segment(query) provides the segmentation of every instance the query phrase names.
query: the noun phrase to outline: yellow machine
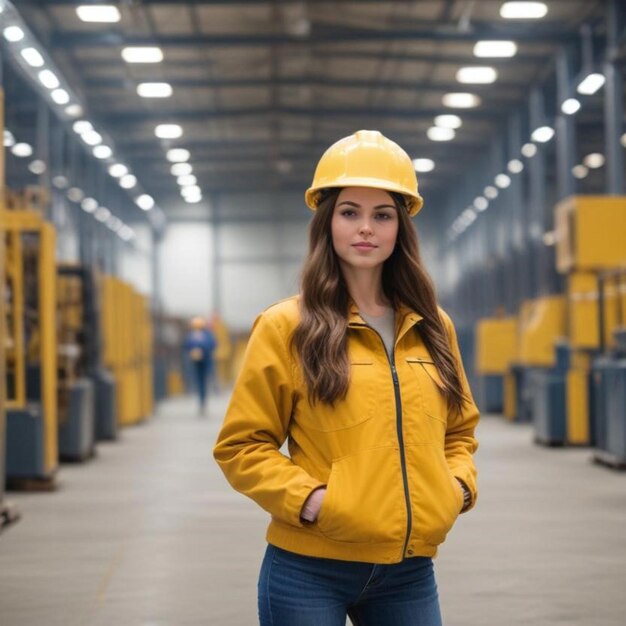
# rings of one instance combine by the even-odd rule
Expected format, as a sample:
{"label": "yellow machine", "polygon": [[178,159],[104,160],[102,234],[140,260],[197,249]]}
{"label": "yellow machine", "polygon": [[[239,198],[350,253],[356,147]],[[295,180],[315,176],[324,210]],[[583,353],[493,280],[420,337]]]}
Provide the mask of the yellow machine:
{"label": "yellow machine", "polygon": [[9,483],[31,478],[43,487],[51,486],[58,465],[57,418],[57,381],[55,232],[52,225],[45,222],[38,212],[26,210],[1,212],[5,235],[6,253],[5,292],[6,296],[6,345],[7,477]]}
{"label": "yellow machine", "polygon": [[517,353],[517,330],[518,322],[516,317],[497,317],[480,319],[476,329],[476,372],[480,375],[478,400],[481,409],[485,411],[496,412],[502,411],[506,390],[506,377],[511,364],[515,361]]}
{"label": "yellow machine", "polygon": [[232,383],[234,379],[232,372],[231,362],[233,354],[233,349],[229,331],[226,325],[218,315],[213,315],[211,322],[211,327],[217,342],[217,346],[213,355],[215,363],[217,377],[220,385],[224,386]]}
{"label": "yellow machine", "polygon": [[102,282],[102,323],[104,343],[104,363],[112,371],[117,387],[118,424],[122,426],[134,424],[146,419],[153,412],[152,325],[148,299],[135,292],[132,286],[113,276],[104,276]]}
{"label": "yellow machine", "polygon": [[596,271],[626,266],[626,197],[618,196],[571,196],[558,204],[555,209],[555,213],[557,268],[560,273],[567,273],[573,271]]}
{"label": "yellow machine", "polygon": [[[567,275],[567,338],[559,347],[561,373],[564,378],[564,427],[555,426],[555,418],[548,424],[557,442],[573,445],[589,445],[593,440],[593,417],[591,413],[590,378],[593,357],[598,353],[602,343],[610,348],[614,343],[614,333],[619,307],[613,306],[620,301],[619,285],[610,277],[605,284],[603,320],[599,308],[598,272],[606,272],[626,265],[626,197],[614,196],[570,196],[555,207],[556,259],[558,271]],[[601,321],[604,331],[600,337]]]}

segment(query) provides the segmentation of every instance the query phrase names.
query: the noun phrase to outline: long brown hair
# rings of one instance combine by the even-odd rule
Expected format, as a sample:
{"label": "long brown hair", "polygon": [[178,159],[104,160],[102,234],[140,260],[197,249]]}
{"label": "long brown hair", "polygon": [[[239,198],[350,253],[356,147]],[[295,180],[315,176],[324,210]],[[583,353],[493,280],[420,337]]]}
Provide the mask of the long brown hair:
{"label": "long brown hair", "polygon": [[[350,367],[347,351],[347,320],[349,293],[332,243],[331,224],[335,203],[341,189],[331,189],[326,191],[310,223],[309,236],[309,251],[303,267],[301,281],[301,320],[293,334],[292,344],[301,362],[310,402],[320,401],[331,405],[347,393],[350,376]],[[460,375],[455,358],[449,346],[446,329],[439,315],[434,287],[421,261],[417,235],[408,215],[404,198],[401,194],[391,193],[400,221],[395,249],[383,266],[383,291],[395,310],[403,303],[423,317],[417,327],[442,379],[445,395],[451,407],[460,410],[464,401]]]}

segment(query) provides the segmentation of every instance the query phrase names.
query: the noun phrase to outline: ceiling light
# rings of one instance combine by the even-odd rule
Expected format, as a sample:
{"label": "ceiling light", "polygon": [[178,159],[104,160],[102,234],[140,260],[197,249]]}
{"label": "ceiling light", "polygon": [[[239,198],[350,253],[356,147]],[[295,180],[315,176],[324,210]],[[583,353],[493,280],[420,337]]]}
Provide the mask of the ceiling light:
{"label": "ceiling light", "polygon": [[468,84],[490,84],[496,81],[497,77],[497,71],[491,67],[480,67],[466,67],[459,69],[456,75],[457,82]]}
{"label": "ceiling light", "polygon": [[10,130],[4,129],[4,147],[10,147],[14,145],[15,143],[15,139]]}
{"label": "ceiling light", "polygon": [[91,123],[85,120],[79,120],[74,123],[72,127],[75,132],[80,135],[86,132],[92,131],[93,127]]}
{"label": "ceiling light", "polygon": [[522,146],[521,151],[522,155],[528,158],[532,158],[537,152],[537,146],[533,143],[527,143]]}
{"label": "ceiling light", "polygon": [[69,183],[68,179],[64,176],[62,175],[58,175],[53,177],[52,182],[53,186],[58,189],[66,189]]}
{"label": "ceiling light", "polygon": [[181,126],[176,124],[161,124],[155,127],[155,134],[158,138],[165,139],[173,139],[181,137],[183,133],[183,130]]}
{"label": "ceiling light", "polygon": [[191,195],[201,194],[201,190],[199,186],[189,186],[187,187],[182,187],[180,191],[181,195],[184,197]]}
{"label": "ceiling light", "polygon": [[515,42],[506,40],[501,41],[480,41],[476,43],[473,50],[473,54],[477,57],[484,58],[509,58],[514,56],[517,52],[517,46]]}
{"label": "ceiling light", "polygon": [[97,145],[93,150],[93,154],[96,158],[101,159],[106,159],[112,156],[113,152],[109,146],[103,145]]}
{"label": "ceiling light", "polygon": [[495,177],[494,181],[496,186],[502,189],[508,188],[509,187],[511,183],[511,179],[508,175],[504,174],[500,174]]}
{"label": "ceiling light", "polygon": [[77,104],[71,104],[65,108],[65,112],[68,116],[73,117],[77,117],[83,114],[83,111],[81,106]]}
{"label": "ceiling light", "polygon": [[31,46],[20,51],[21,55],[28,64],[32,67],[42,67],[45,63],[43,58],[39,51]]}
{"label": "ceiling light", "polygon": [[543,126],[534,130],[531,135],[531,139],[536,142],[545,143],[551,140],[555,133],[554,129],[548,126]]}
{"label": "ceiling light", "polygon": [[[624,147],[626,147],[626,133],[625,133],[621,136],[620,141],[621,145]],[[6,143],[5,144],[6,146]]]}
{"label": "ceiling light", "polygon": [[508,162],[507,167],[508,171],[514,174],[520,173],[524,169],[524,165],[521,161],[517,159],[514,159]]}
{"label": "ceiling light", "polygon": [[434,120],[435,126],[446,128],[459,129],[462,125],[462,121],[459,116],[450,114],[451,115],[441,115],[437,116]]}
{"label": "ceiling light", "polygon": [[569,98],[563,102],[561,106],[561,110],[564,114],[571,115],[576,113],[581,107],[580,101],[575,98]]}
{"label": "ceiling light", "polygon": [[9,26],[3,30],[3,35],[6,40],[13,43],[20,41],[24,38],[25,35],[23,30],[17,26]]}
{"label": "ceiling light", "polygon": [[478,196],[478,197],[474,199],[473,205],[476,209],[477,210],[482,212],[483,211],[487,209],[489,204],[488,200],[482,196]]}
{"label": "ceiling light", "polygon": [[171,174],[175,176],[183,176],[191,174],[193,170],[192,165],[188,163],[174,163],[170,169]]}
{"label": "ceiling light", "polygon": [[98,207],[98,202],[94,198],[88,197],[83,199],[81,203],[81,207],[85,212],[89,213],[93,213]]}
{"label": "ceiling light", "polygon": [[55,89],[59,87],[60,83],[57,77],[51,70],[46,69],[39,72],[38,76],[40,81],[46,88],[51,89]]}
{"label": "ceiling light", "polygon": [[603,154],[599,153],[590,153],[584,157],[583,162],[587,167],[591,169],[595,169],[599,168],[603,166],[605,162],[605,158]]}
{"label": "ceiling light", "polygon": [[442,101],[445,106],[452,108],[472,108],[480,105],[481,99],[476,95],[469,93],[449,93],[443,96]]}
{"label": "ceiling light", "polygon": [[135,199],[136,204],[143,210],[147,211],[153,208],[155,204],[154,198],[147,194],[143,194]]}
{"label": "ceiling light", "polygon": [[513,1],[511,2],[505,2],[500,9],[500,16],[506,19],[539,19],[544,17],[548,11],[547,5],[543,2],[523,2]]}
{"label": "ceiling light", "polygon": [[419,158],[413,160],[413,164],[414,168],[417,172],[421,172],[423,173],[433,171],[435,167],[435,163],[433,160],[426,158]]}
{"label": "ceiling light", "polygon": [[582,164],[578,164],[572,168],[572,173],[576,179],[583,179],[588,175],[589,171],[588,167]]}
{"label": "ceiling light", "polygon": [[124,61],[128,63],[160,63],[163,59],[163,55],[162,50],[158,47],[127,47],[122,50],[121,54]]}
{"label": "ceiling light", "polygon": [[603,74],[597,73],[591,73],[584,78],[577,86],[577,92],[584,95],[593,95],[603,86],[605,82],[605,78]]}
{"label": "ceiling light", "polygon": [[108,208],[104,207],[99,207],[95,212],[94,216],[97,221],[103,222],[107,221],[111,215],[111,211]]}
{"label": "ceiling light", "polygon": [[179,176],[177,179],[177,183],[181,186],[185,187],[190,186],[194,186],[197,184],[197,180],[196,176],[192,175],[182,175],[184,176]]}
{"label": "ceiling light", "polygon": [[51,98],[56,104],[63,105],[68,103],[70,99],[69,95],[67,91],[59,88],[60,89],[54,89],[51,94]]}
{"label": "ceiling light", "polygon": [[44,161],[40,159],[35,159],[37,160],[32,161],[28,166],[29,171],[36,175],[41,175],[46,171],[47,167]]}
{"label": "ceiling light", "polygon": [[455,137],[455,133],[454,129],[434,126],[427,130],[427,137],[432,141],[450,141]]}
{"label": "ceiling light", "polygon": [[90,130],[81,134],[81,138],[87,145],[94,146],[102,142],[102,137],[99,133],[94,130]]}
{"label": "ceiling light", "polygon": [[167,151],[166,157],[168,161],[173,162],[184,162],[188,161],[190,157],[190,153],[187,149],[176,148],[175,149],[171,149]]}
{"label": "ceiling light", "polygon": [[120,178],[119,183],[121,187],[125,189],[129,189],[133,188],[137,184],[137,180],[135,176],[131,174],[126,174]]}
{"label": "ceiling light", "polygon": [[492,200],[498,197],[498,191],[496,187],[490,186],[486,186],[483,192],[486,198]]}
{"label": "ceiling light", "polygon": [[78,203],[84,198],[84,192],[80,188],[76,187],[71,187],[67,192],[67,197],[70,201]]}
{"label": "ceiling light", "polygon": [[33,153],[33,148],[29,144],[24,142],[20,142],[13,145],[11,149],[12,154],[16,156],[22,158],[31,156]]}
{"label": "ceiling light", "polygon": [[188,203],[198,203],[202,201],[202,196],[189,196],[185,198],[185,202]]}
{"label": "ceiling light", "polygon": [[128,167],[120,163],[116,163],[111,165],[108,169],[109,174],[113,177],[120,178],[128,173]]}
{"label": "ceiling light", "polygon": [[137,86],[137,92],[139,96],[146,98],[163,98],[170,97],[173,92],[171,85],[169,83],[161,82],[156,82],[152,83],[142,83]]}
{"label": "ceiling light", "polygon": [[123,224],[123,222],[117,217],[113,215],[111,215],[106,222],[106,226],[111,230],[115,232],[119,231]]}
{"label": "ceiling light", "polygon": [[76,7],[76,13],[80,20],[84,22],[113,23],[119,22],[121,18],[118,8],[112,5],[83,5]]}
{"label": "ceiling light", "polygon": [[129,226],[125,225],[123,226],[122,226],[118,232],[119,237],[123,239],[125,241],[130,241],[135,235],[134,236],[134,231]]}

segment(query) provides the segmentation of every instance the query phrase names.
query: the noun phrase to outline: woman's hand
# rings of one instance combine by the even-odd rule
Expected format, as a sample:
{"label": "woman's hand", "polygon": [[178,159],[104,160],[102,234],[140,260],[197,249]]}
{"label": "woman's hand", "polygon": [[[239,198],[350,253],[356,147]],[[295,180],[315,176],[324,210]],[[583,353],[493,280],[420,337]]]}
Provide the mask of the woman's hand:
{"label": "woman's hand", "polygon": [[315,490],[309,495],[304,504],[300,516],[302,521],[311,523],[316,521],[326,493],[326,487],[322,487]]}

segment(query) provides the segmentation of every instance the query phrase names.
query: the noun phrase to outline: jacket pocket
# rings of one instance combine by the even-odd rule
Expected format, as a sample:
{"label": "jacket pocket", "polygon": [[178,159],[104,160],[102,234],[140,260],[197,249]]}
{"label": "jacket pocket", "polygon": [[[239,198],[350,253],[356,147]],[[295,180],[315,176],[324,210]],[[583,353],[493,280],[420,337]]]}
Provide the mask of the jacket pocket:
{"label": "jacket pocket", "polygon": [[351,362],[350,381],[346,397],[335,402],[333,407],[319,402],[307,408],[307,413],[302,415],[302,419],[307,428],[324,432],[332,432],[354,427],[368,420],[374,416],[375,408],[375,399],[374,390],[376,381],[374,361],[354,360]]}
{"label": "jacket pocket", "polygon": [[406,505],[403,492],[399,464],[396,460],[397,452],[394,448],[378,448],[365,451],[359,454],[346,457],[333,462],[325,496],[316,522],[319,532],[330,539],[341,542],[362,543],[379,543],[394,540],[402,540],[406,531]]}
{"label": "jacket pocket", "polygon": [[433,361],[427,358],[408,356],[406,359],[416,377],[420,391],[421,405],[423,412],[430,416],[443,422],[444,426],[447,422],[448,405],[447,400],[444,394],[444,386],[438,371]]}
{"label": "jacket pocket", "polygon": [[443,542],[461,511],[463,504],[463,495],[460,485],[449,469],[443,450],[435,446],[422,446],[420,468],[420,487],[421,495],[416,508],[417,532],[430,544],[436,546]]}

